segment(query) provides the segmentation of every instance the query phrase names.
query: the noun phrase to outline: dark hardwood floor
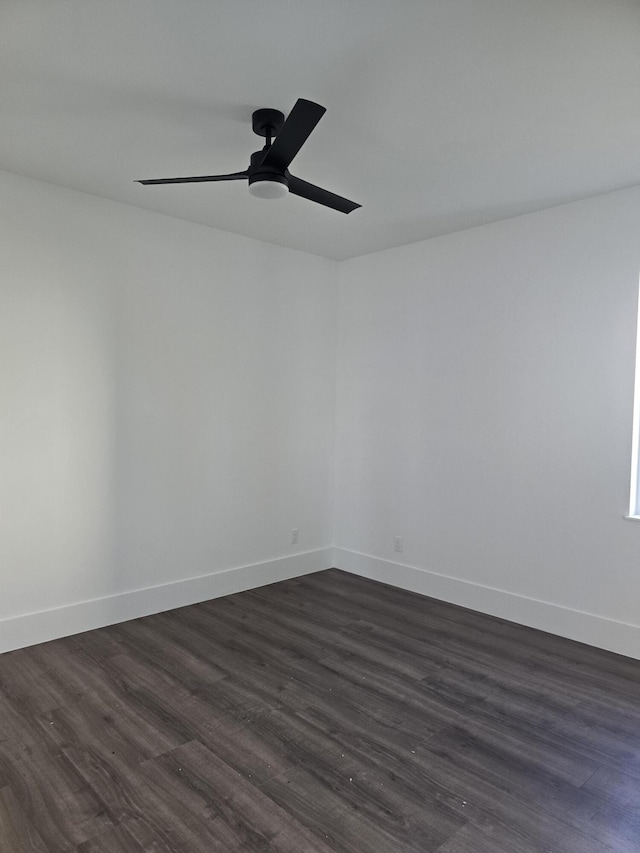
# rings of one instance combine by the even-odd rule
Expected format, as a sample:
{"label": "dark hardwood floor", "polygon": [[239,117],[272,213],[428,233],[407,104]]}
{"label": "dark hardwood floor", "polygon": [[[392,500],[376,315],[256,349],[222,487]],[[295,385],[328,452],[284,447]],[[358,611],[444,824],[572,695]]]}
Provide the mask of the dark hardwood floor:
{"label": "dark hardwood floor", "polygon": [[5,853],[199,853],[249,851],[288,853],[429,853],[638,853],[640,849],[640,662],[332,570],[0,656],[0,852]]}

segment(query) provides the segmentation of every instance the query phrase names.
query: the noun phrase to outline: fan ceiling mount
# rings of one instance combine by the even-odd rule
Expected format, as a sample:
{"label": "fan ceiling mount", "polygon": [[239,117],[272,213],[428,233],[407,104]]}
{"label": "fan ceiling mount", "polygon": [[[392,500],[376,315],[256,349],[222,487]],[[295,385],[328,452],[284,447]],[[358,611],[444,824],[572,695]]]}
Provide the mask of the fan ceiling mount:
{"label": "fan ceiling mount", "polygon": [[325,108],[311,101],[299,98],[286,120],[282,111],[267,108],[256,110],[252,115],[252,126],[254,133],[265,138],[265,146],[251,155],[248,170],[229,174],[155,179],[137,181],[144,185],[152,185],[241,180],[247,180],[250,194],[263,198],[278,198],[290,193],[345,213],[349,213],[361,205],[323,189],[290,174],[288,167],[325,112]]}

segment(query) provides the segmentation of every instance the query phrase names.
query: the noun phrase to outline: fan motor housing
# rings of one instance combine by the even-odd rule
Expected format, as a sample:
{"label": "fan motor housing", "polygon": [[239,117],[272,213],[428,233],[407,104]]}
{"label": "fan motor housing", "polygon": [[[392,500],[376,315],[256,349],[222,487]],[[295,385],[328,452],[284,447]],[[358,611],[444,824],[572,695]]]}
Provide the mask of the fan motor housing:
{"label": "fan motor housing", "polygon": [[283,184],[287,187],[289,174],[287,169],[284,173],[275,167],[262,165],[262,161],[268,148],[265,145],[265,148],[252,154],[250,165],[248,172],[248,182],[250,186],[253,182],[269,181]]}

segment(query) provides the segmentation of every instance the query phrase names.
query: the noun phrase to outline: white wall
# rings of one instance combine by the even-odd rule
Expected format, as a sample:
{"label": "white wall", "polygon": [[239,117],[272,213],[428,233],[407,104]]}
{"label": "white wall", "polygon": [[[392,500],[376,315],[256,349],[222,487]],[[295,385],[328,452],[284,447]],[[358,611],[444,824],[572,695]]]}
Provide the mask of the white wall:
{"label": "white wall", "polygon": [[[204,588],[175,587],[186,579],[259,563],[243,581],[245,586],[329,564],[332,539],[336,276],[333,262],[0,172],[0,600],[0,650],[132,615],[218,594],[215,578]],[[151,605],[139,598],[128,606],[122,593],[164,584],[167,592]],[[108,602],[81,619],[70,606],[93,598]],[[19,617],[66,607],[46,623]],[[315,552],[319,557],[286,562],[278,559],[296,552]],[[291,528],[299,527],[300,545],[291,546]],[[230,591],[228,579],[219,588]]]}
{"label": "white wall", "polygon": [[[0,172],[0,574],[0,650],[179,605],[330,565],[335,506],[335,561],[340,567],[640,657],[640,524],[623,520],[628,498],[635,329],[640,248],[640,190],[625,191],[339,264]],[[393,535],[403,536],[404,554],[393,552]],[[290,546],[291,527],[300,528],[300,545]],[[336,411],[336,326],[338,358]]]}
{"label": "white wall", "polygon": [[[628,504],[636,312],[640,263],[640,189],[628,190],[345,262],[340,268],[338,359],[336,541],[339,566],[640,657],[640,632],[618,624],[640,625],[640,524],[623,520]],[[404,553],[393,552],[393,535],[403,536]],[[574,611],[602,616],[599,622]]]}

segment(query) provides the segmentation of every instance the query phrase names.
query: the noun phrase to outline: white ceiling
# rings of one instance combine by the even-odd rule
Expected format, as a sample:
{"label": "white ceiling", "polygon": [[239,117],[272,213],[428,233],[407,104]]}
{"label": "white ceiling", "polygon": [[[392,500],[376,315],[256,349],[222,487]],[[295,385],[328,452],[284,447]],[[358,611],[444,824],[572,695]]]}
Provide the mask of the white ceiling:
{"label": "white ceiling", "polygon": [[[208,225],[336,259],[342,259],[640,183],[640,0],[97,0],[0,0],[0,168]],[[363,208],[347,216],[292,196],[275,202],[254,199],[241,182],[159,187],[140,187],[133,179],[236,171],[247,168],[250,153],[263,145],[250,129],[251,112],[258,107],[275,107],[287,113],[299,96],[325,105],[328,111],[291,167],[293,174],[362,203]]]}

